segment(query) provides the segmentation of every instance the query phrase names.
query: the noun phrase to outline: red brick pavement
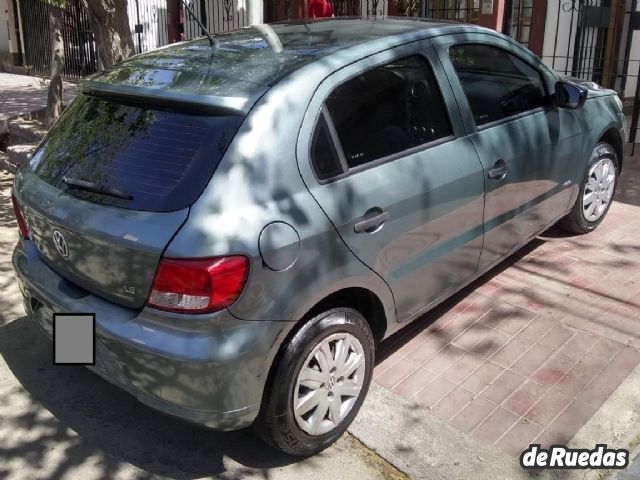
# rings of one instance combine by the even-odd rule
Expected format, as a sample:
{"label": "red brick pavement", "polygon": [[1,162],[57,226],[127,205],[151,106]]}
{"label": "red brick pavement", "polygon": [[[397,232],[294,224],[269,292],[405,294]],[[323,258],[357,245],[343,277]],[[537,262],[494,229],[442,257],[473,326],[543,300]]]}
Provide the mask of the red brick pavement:
{"label": "red brick pavement", "polygon": [[531,443],[567,443],[640,362],[640,158],[629,158],[626,163],[615,202],[601,227],[588,235],[571,237],[554,228],[432,312],[383,343],[374,376],[376,382],[427,409],[434,415],[482,442],[495,445],[516,456]]}

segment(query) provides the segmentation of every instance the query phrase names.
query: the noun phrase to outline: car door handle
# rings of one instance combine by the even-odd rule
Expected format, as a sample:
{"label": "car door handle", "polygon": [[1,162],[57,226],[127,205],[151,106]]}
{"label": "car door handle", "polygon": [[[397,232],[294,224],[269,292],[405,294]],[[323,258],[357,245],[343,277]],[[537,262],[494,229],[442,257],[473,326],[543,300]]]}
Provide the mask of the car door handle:
{"label": "car door handle", "polygon": [[501,159],[496,161],[492,168],[488,170],[488,177],[491,179],[496,179],[500,180],[507,176],[508,170],[508,166],[507,162]]}
{"label": "car door handle", "polygon": [[375,207],[370,209],[355,223],[354,228],[355,233],[374,233],[380,229],[384,223],[388,220],[389,216],[388,212],[378,207]]}

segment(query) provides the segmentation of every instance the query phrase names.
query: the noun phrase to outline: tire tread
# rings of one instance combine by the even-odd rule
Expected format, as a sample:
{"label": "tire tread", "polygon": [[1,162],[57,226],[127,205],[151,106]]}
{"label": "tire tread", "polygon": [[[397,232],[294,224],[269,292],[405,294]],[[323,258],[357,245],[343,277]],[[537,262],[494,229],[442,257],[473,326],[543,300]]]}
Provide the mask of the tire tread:
{"label": "tire tread", "polygon": [[[298,456],[315,454],[333,443],[347,428],[348,424],[338,428],[339,434],[315,445],[301,442],[292,430],[292,427],[286,419],[286,414],[278,411],[277,391],[273,391],[288,385],[288,376],[290,372],[289,357],[298,350],[302,350],[300,346],[312,340],[310,331],[326,317],[339,313],[344,314],[345,324],[351,324],[357,327],[364,334],[371,349],[375,346],[374,336],[368,323],[359,312],[353,309],[340,307],[328,310],[304,322],[283,347],[284,351],[278,357],[271,383],[266,388],[261,405],[260,412],[253,426],[258,436],[271,446],[288,454]],[[371,379],[371,374],[363,386],[363,397],[365,396]],[[354,407],[353,414],[358,412]],[[373,364],[369,367],[372,371]]]}
{"label": "tire tread", "polygon": [[579,235],[588,233],[596,229],[605,217],[614,199],[612,198],[606,210],[600,218],[594,222],[590,222],[585,219],[582,212],[581,196],[587,177],[589,169],[594,162],[602,157],[602,154],[597,154],[598,151],[603,150],[605,154],[613,160],[616,170],[616,175],[618,175],[620,168],[620,164],[614,149],[611,145],[605,142],[599,142],[595,147],[586,166],[586,171],[580,186],[580,190],[573,206],[570,212],[557,223],[561,228],[569,233]]}

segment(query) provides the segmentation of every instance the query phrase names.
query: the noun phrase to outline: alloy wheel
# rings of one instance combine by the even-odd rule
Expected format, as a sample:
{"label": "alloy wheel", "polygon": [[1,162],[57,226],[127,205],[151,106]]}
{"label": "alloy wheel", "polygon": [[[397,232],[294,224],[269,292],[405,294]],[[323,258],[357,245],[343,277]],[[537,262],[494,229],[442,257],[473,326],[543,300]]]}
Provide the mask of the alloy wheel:
{"label": "alloy wheel", "polygon": [[357,337],[345,332],[340,332],[328,336],[315,346],[306,358],[298,375],[294,391],[293,408],[295,419],[299,427],[309,435],[322,435],[337,427],[347,416],[361,394],[366,370],[366,362],[363,348]]}
{"label": "alloy wheel", "polygon": [[601,158],[590,168],[587,182],[584,188],[583,193],[582,205],[584,218],[590,222],[594,222],[600,219],[605,212],[612,199],[615,188],[616,174],[615,166],[612,160],[608,158]]}

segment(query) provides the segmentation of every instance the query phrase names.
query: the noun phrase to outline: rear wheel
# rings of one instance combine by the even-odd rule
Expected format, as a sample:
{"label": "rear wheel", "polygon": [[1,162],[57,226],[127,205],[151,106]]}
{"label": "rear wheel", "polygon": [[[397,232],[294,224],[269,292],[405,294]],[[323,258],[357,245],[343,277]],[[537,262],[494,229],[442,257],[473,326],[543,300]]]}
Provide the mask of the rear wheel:
{"label": "rear wheel", "polygon": [[573,208],[569,214],[561,220],[560,226],[569,232],[579,234],[587,233],[595,229],[603,220],[611,205],[615,191],[619,169],[619,161],[613,147],[607,143],[601,142],[595,148],[589,160],[586,173],[581,185],[579,195]]}
{"label": "rear wheel", "polygon": [[323,450],[334,442],[343,434],[358,412],[366,395],[371,380],[374,361],[374,339],[369,325],[359,312],[351,309],[340,308],[327,311],[309,320],[298,330],[285,347],[275,368],[270,387],[266,393],[255,427],[260,436],[278,449],[293,455],[311,455]]}

